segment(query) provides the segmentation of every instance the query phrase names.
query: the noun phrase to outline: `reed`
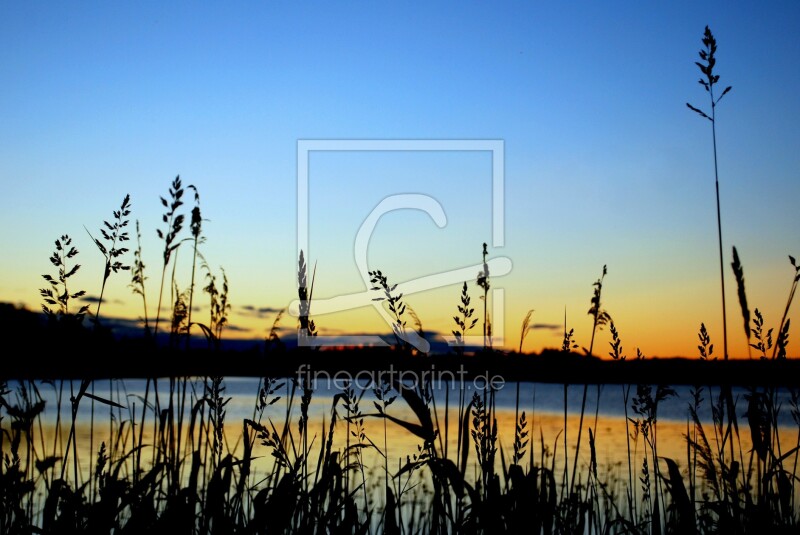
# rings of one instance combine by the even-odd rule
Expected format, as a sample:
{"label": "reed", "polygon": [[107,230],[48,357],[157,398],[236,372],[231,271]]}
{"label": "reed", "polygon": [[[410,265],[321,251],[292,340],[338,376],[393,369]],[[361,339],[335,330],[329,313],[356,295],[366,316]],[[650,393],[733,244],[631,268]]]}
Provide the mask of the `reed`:
{"label": "reed", "polygon": [[311,304],[311,300],[313,296],[313,287],[316,269],[316,265],[309,284],[308,277],[308,271],[303,251],[300,251],[298,266],[298,296],[300,301],[299,328],[299,343],[303,346],[310,346],[313,339],[317,334],[314,320],[310,318]]}
{"label": "reed", "polygon": [[[564,466],[561,490],[561,498],[563,501],[567,489],[567,485],[569,481],[569,474],[568,463],[569,459],[568,448],[567,420],[568,412],[568,386],[565,382],[563,391],[564,409],[564,425],[563,429],[564,437]],[[567,331],[567,315],[565,308],[564,321],[564,330],[561,351],[565,354],[570,354],[573,350],[578,349],[578,345],[574,340],[574,327]]]}
{"label": "reed", "polygon": [[103,256],[105,261],[101,289],[94,320],[95,326],[99,327],[100,308],[102,304],[107,281],[112,273],[130,270],[130,266],[124,264],[117,259],[129,251],[124,247],[118,247],[118,243],[121,244],[129,240],[128,232],[124,229],[130,224],[127,218],[130,214],[130,196],[126,195],[122,202],[120,209],[113,212],[113,224],[105,221],[100,229],[100,233],[105,243],[91,235],[87,228],[87,232]]}
{"label": "reed", "polygon": [[188,186],[194,193],[194,200],[195,204],[191,213],[190,227],[193,250],[191,280],[188,293],[188,307],[186,327],[186,343],[185,347],[188,352],[191,341],[192,314],[195,283],[195,276],[198,253],[198,246],[202,239],[202,218],[200,208],[200,199],[198,190],[193,184]]}
{"label": "reed", "polygon": [[719,186],[716,132],[716,107],[720,100],[731,90],[733,86],[727,86],[717,98],[714,93],[714,87],[719,81],[719,75],[714,74],[717,46],[716,40],[708,26],[706,26],[702,40],[703,48],[699,53],[701,62],[695,62],[703,75],[699,81],[709,96],[711,109],[710,115],[687,102],[687,107],[702,117],[711,122],[712,132],[717,218],[717,224],[719,248],[720,274],[723,322],[723,357],[728,360],[727,331],[727,323],[725,297],[723,248]]}
{"label": "reed", "polygon": [[[798,283],[800,280],[800,264],[798,264],[793,256],[789,255],[790,262],[795,271],[787,300],[786,306],[784,310],[778,330],[778,333],[782,333],[786,330],[788,334],[788,329],[785,325],[787,321],[787,317],[791,304],[793,300]],[[777,356],[778,347],[776,346],[773,352],[773,359]]]}
{"label": "reed", "polygon": [[[596,331],[611,320],[610,316],[601,306],[601,298],[604,278],[607,273],[607,266],[604,264],[601,276],[593,285],[594,289],[590,307],[588,314],[592,316],[593,320],[593,324],[590,345],[586,351],[589,356],[593,356],[593,349]],[[588,390],[588,384],[585,384],[583,390],[577,441],[577,446],[573,463],[572,479],[570,481],[570,494],[572,494],[575,484],[575,478],[577,470],[577,466],[581,445],[581,441]],[[598,386],[598,399],[599,397],[599,384]]]}
{"label": "reed", "polygon": [[154,338],[158,333],[158,327],[161,315],[164,283],[166,276],[166,271],[173,254],[181,244],[177,238],[183,226],[185,216],[176,212],[183,204],[182,198],[184,192],[179,175],[172,181],[169,191],[169,201],[163,197],[159,197],[162,204],[166,210],[162,217],[162,221],[165,225],[165,230],[157,229],[157,236],[164,241],[163,261],[160,287],[156,318],[154,328]]}
{"label": "reed", "polygon": [[393,317],[392,329],[397,345],[398,349],[408,350],[409,346],[406,337],[406,320],[403,318],[406,311],[406,304],[402,301],[403,293],[395,293],[397,285],[392,285],[388,283],[388,278],[379,270],[369,272],[370,282],[373,284],[372,291],[382,292],[383,295],[373,299],[373,301],[385,301]]}
{"label": "reed", "polygon": [[470,307],[471,299],[468,293],[467,283],[464,282],[462,288],[460,299],[460,303],[457,308],[459,315],[452,316],[457,328],[452,331],[455,341],[456,352],[463,357],[465,346],[465,338],[467,331],[471,330],[476,324],[479,318],[474,318],[474,308]]}
{"label": "reed", "polygon": [[[51,264],[57,269],[58,275],[54,277],[48,274],[41,275],[51,286],[39,290],[40,294],[43,299],[42,310],[50,320],[59,321],[63,324],[80,324],[89,309],[89,305],[82,305],[76,314],[69,311],[69,299],[78,299],[86,294],[85,289],[72,293],[68,289],[68,280],[76,274],[81,266],[77,263],[69,267],[67,262],[78,255],[78,250],[72,244],[72,239],[66,234],[55,240],[55,250],[50,257]],[[54,309],[49,307],[58,307]]]}
{"label": "reed", "polygon": [[140,295],[142,299],[143,311],[143,318],[145,336],[150,335],[147,306],[145,282],[147,278],[144,273],[145,265],[142,258],[141,235],[139,221],[136,219],[136,225],[137,247],[134,253],[134,260],[131,272],[131,282],[129,286],[134,294]]}
{"label": "reed", "polygon": [[476,280],[476,284],[483,290],[483,296],[479,297],[482,299],[484,307],[483,336],[483,340],[484,350],[491,349],[491,321],[488,312],[488,292],[491,286],[490,281],[490,274],[487,259],[488,254],[487,245],[484,241],[482,254],[483,260],[483,268],[479,273]]}
{"label": "reed", "polygon": [[[213,274],[207,263],[203,263],[203,267],[206,271],[207,284],[202,290],[209,295],[209,321],[208,325],[197,322],[196,323],[202,330],[208,341],[210,347],[217,351],[221,348],[223,331],[228,322],[228,319],[231,308],[228,297],[229,291],[229,284],[227,275],[224,269],[220,268],[222,280],[221,288],[217,285],[217,276]],[[276,317],[276,322],[280,319]]]}
{"label": "reed", "polygon": [[743,268],[736,247],[733,247],[733,258],[732,267],[737,285],[737,293],[743,318],[745,335],[747,340],[748,353],[748,357],[751,357],[751,346],[750,342],[751,336],[751,331],[750,326],[751,316],[747,301]]}
{"label": "reed", "polygon": [[530,329],[530,320],[534,310],[532,309],[526,313],[526,315],[523,320],[521,329],[520,340],[518,351],[519,354],[522,354],[522,349],[524,341]]}

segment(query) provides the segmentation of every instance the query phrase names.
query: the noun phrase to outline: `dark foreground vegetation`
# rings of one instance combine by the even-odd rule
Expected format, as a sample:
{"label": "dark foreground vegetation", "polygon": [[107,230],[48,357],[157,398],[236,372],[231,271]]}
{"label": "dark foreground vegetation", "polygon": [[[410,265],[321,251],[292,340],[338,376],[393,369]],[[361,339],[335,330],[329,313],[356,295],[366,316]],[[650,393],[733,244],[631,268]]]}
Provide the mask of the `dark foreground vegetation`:
{"label": "dark foreground vegetation", "polygon": [[[323,533],[799,533],[797,469],[800,440],[800,388],[749,387],[743,399],[733,400],[730,388],[693,385],[686,411],[685,455],[670,458],[660,454],[658,405],[676,393],[667,385],[638,384],[605,385],[622,391],[626,449],[615,452],[620,462],[608,467],[597,462],[606,447],[598,438],[598,414],[584,416],[587,392],[594,399],[595,386],[571,386],[584,392],[579,426],[573,424],[578,407],[566,407],[568,385],[564,385],[564,428],[555,438],[534,435],[529,406],[517,400],[513,418],[499,418],[494,389],[436,391],[436,383],[425,379],[413,386],[386,374],[365,388],[346,381],[336,390],[320,393],[302,375],[290,378],[264,377],[253,395],[251,416],[234,419],[227,414],[226,380],[218,376],[195,378],[180,376],[147,379],[144,392],[128,393],[123,380],[0,381],[0,446],[4,455],[0,475],[0,531],[13,533]],[[787,411],[795,429],[778,427]],[[397,441],[417,445],[397,454]]]}
{"label": "dark foreground vegetation", "polygon": [[[5,359],[0,382],[0,448],[4,457],[0,471],[1,533],[141,533],[145,531],[185,533],[800,533],[797,474],[800,448],[800,360],[766,357],[772,342],[762,344],[763,358],[743,361],[715,359],[707,332],[699,333],[701,359],[627,359],[614,324],[607,360],[577,354],[572,332],[565,332],[562,348],[537,355],[456,346],[449,354],[422,355],[402,343],[383,349],[318,350],[286,347],[274,333],[248,351],[225,351],[219,343],[188,351],[178,336],[157,345],[152,337],[115,338],[106,330],[3,306],[4,326],[34,342],[22,358]],[[495,387],[471,392],[442,388],[441,382],[479,377],[502,377],[508,390],[523,381],[564,383],[563,430],[554,438],[534,435],[529,407],[517,397],[513,420],[498,418]],[[605,443],[597,440],[598,414],[587,414],[587,397],[600,399],[600,383],[622,392],[626,449],[615,453],[622,461],[610,467],[597,463]],[[658,406],[673,395],[673,384],[691,385],[691,399],[686,408],[685,454],[679,458],[659,455]],[[225,375],[260,377],[250,416],[234,420],[228,417]],[[415,381],[401,381],[398,375],[373,373],[370,386],[341,380],[335,390],[316,390],[309,373],[348,374],[388,371],[410,372]],[[128,393],[122,376],[146,378],[144,392]],[[399,432],[416,448],[390,453],[390,434],[396,442]],[[595,325],[604,316],[600,303],[601,278],[592,299]],[[581,409],[566,404],[568,388],[583,390]],[[744,399],[733,399],[732,384],[746,387]],[[306,335],[313,336],[313,322],[305,319]],[[58,349],[80,347],[80,356]],[[321,414],[312,410],[313,403],[324,404]]]}

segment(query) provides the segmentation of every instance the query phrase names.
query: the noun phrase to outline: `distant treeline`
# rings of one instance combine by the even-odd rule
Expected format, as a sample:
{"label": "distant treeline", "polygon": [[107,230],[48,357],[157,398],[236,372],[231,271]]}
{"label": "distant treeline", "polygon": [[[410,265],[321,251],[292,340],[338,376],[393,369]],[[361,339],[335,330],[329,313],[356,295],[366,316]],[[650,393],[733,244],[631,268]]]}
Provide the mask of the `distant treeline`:
{"label": "distant treeline", "polygon": [[6,346],[0,377],[9,379],[30,378],[43,379],[64,378],[212,376],[295,377],[300,373],[317,372],[332,375],[341,372],[354,376],[360,372],[394,371],[431,372],[444,379],[472,379],[482,377],[499,377],[506,382],[520,381],[577,384],[719,384],[800,386],[800,361],[792,359],[776,360],[730,360],[670,358],[607,360],[548,349],[539,354],[521,354],[496,351],[480,351],[462,356],[455,354],[429,356],[409,353],[393,348],[357,348],[335,349],[286,348],[279,343],[267,341],[241,350],[182,349],[155,344],[144,336],[133,338],[114,338],[109,331],[78,325],[65,333],[63,325],[51,326],[43,315],[6,303],[0,303],[0,319]]}

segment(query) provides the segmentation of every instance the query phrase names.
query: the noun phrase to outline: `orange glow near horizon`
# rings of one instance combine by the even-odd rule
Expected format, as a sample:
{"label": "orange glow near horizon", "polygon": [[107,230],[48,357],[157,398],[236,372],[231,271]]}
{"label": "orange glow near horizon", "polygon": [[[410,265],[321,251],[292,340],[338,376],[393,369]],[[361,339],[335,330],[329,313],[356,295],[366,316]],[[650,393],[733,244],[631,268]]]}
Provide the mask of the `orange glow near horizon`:
{"label": "orange glow near horizon", "polygon": [[[714,292],[706,289],[704,302],[713,304],[694,308],[691,313],[676,300],[663,299],[657,306],[648,308],[645,304],[651,298],[633,296],[633,303],[627,307],[614,295],[608,295],[609,308],[623,344],[623,355],[634,359],[638,347],[646,357],[698,357],[698,331],[701,322],[705,324],[714,344],[713,357],[723,358],[721,317],[713,302]],[[455,326],[452,316],[457,314],[458,292],[455,286],[404,298],[417,314],[426,333],[450,337]],[[312,317],[316,322],[319,334],[329,336],[376,334],[391,340],[391,328],[370,306],[333,314],[315,315],[312,303]],[[260,311],[244,309],[234,304],[228,320],[230,326],[223,331],[224,339],[247,339],[262,340],[267,337],[278,315],[278,306]],[[549,316],[539,308],[535,308],[523,346],[524,353],[538,353],[545,349],[560,349],[563,339],[563,310],[560,318],[551,312]],[[518,351],[522,320],[529,309],[511,292],[507,291],[505,314],[505,343],[501,345],[495,341],[494,348],[507,351]],[[752,348],[748,354],[748,342],[742,330],[740,313],[737,308],[728,313],[728,341],[730,358],[759,358],[759,354]],[[592,317],[585,312],[588,307],[588,299],[586,304],[574,300],[572,307],[580,312],[567,315],[567,327],[574,330],[579,354],[588,349],[592,326]],[[136,296],[130,296],[123,301],[112,299],[104,301],[101,312],[103,317],[142,322],[141,303]],[[608,326],[600,326],[596,332],[593,353],[600,358],[609,358],[611,335]],[[297,318],[291,316],[284,305],[283,314],[277,324],[279,337],[297,329]],[[468,335],[482,337],[482,310],[477,291],[470,289],[478,322]],[[192,316],[195,322],[208,323],[207,297],[204,293]],[[779,322],[782,305],[777,297],[768,311],[764,313],[767,321]],[[416,329],[416,321],[406,313],[406,329]],[[36,311],[38,307],[20,299],[18,305]],[[167,309],[165,304],[161,320],[162,329],[166,327]],[[90,313],[96,311],[96,303],[90,303]],[[149,321],[152,328],[155,318],[151,311]],[[701,291],[698,285],[685,291]],[[765,325],[765,331],[774,325]]]}
{"label": "orange glow near horizon", "polygon": [[[647,357],[698,357],[698,333],[701,323],[705,324],[714,346],[713,357],[724,358],[718,279],[710,275],[660,287],[647,284],[638,270],[622,266],[616,270],[612,264],[604,283],[601,306],[611,315],[622,342],[623,355],[635,359],[638,349]],[[537,278],[523,278],[526,267],[520,260],[511,275],[493,281],[492,289],[501,288],[504,292],[503,328],[504,342],[500,344],[495,333],[494,348],[516,352],[520,346],[521,324],[528,310],[534,309],[523,345],[524,353],[538,353],[545,349],[561,349],[566,311],[567,330],[574,329],[574,340],[580,354],[589,348],[592,330],[592,318],[588,313],[592,271],[580,276],[582,284],[573,283],[578,276],[554,280],[550,286]],[[295,297],[294,282],[289,280],[278,295],[248,291],[247,283],[229,272],[231,310],[223,338],[262,340],[267,337],[280,310],[285,310],[277,325],[279,334],[284,336],[297,329],[297,320],[288,313],[288,305]],[[755,269],[746,281],[752,316],[757,307],[765,318],[764,331],[777,328],[786,305],[786,297],[791,283],[790,268],[787,264]],[[403,300],[417,315],[425,332],[450,338],[460,302],[460,285],[453,285],[405,296]],[[371,306],[329,314],[317,314],[313,299],[311,313],[321,336],[376,334],[391,340],[391,329]],[[125,276],[114,275],[110,278],[101,312],[101,317],[134,320],[143,318],[141,297],[131,293]],[[759,354],[750,347],[744,333],[735,286],[728,284],[728,351],[730,358],[759,358]],[[482,292],[472,280],[467,283],[477,324],[467,334],[481,339],[483,320]],[[3,300],[18,303],[35,312],[41,308],[32,291],[5,290]],[[595,334],[593,354],[601,358],[609,358],[611,335],[609,326],[600,326]],[[208,295],[202,292],[195,295],[193,322],[209,323]],[[100,280],[97,261],[83,266],[77,287],[92,287],[84,281]],[[148,316],[152,327],[157,295],[153,281],[148,280]],[[321,286],[314,293],[315,301],[336,296],[336,286]],[[161,320],[164,326],[171,308],[166,287]],[[342,293],[363,291],[363,283],[349,281]],[[318,279],[336,281],[341,275],[318,270]],[[407,329],[417,329],[415,318],[408,311],[404,317]],[[44,286],[39,274],[30,274],[30,285]],[[98,306],[92,301],[89,311],[93,314]],[[790,342],[789,357],[796,356]],[[71,303],[70,309],[75,310],[81,303]],[[793,303],[788,318],[798,305]],[[752,333],[749,343],[755,343]]]}

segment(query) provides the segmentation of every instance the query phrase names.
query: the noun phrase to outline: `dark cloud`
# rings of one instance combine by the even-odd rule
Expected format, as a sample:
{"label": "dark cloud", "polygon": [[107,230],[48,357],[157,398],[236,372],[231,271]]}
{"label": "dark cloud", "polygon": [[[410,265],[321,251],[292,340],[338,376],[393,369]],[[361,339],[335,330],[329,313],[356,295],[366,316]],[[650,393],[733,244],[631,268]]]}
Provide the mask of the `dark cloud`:
{"label": "dark cloud", "polygon": [[135,319],[111,317],[107,318],[101,318],[101,324],[110,327],[115,328],[117,327],[125,329],[139,329],[143,328],[144,323],[143,319]]}
{"label": "dark cloud", "polygon": [[529,329],[532,330],[559,330],[563,328],[563,325],[553,324],[548,324],[538,323],[530,326]]}
{"label": "dark cloud", "polygon": [[[80,298],[81,301],[88,303],[97,303],[101,300],[99,296],[89,295],[85,295]],[[112,303],[120,305],[124,305],[124,301],[117,299],[109,300],[107,297],[102,300],[106,303]]]}
{"label": "dark cloud", "polygon": [[282,309],[274,307],[258,307],[251,305],[245,305],[238,307],[237,313],[244,316],[260,318],[265,318],[266,316],[278,313]]}

